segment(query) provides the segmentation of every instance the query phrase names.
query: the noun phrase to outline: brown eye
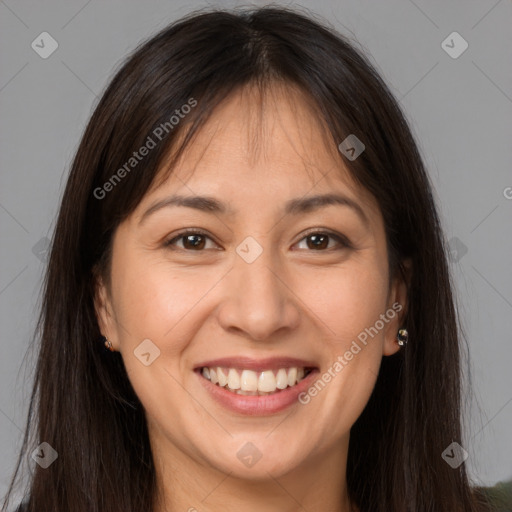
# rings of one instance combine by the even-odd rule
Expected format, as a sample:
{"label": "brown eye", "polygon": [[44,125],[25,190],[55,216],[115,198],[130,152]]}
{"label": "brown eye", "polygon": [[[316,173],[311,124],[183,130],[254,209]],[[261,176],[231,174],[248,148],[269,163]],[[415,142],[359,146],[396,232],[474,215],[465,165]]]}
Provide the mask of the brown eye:
{"label": "brown eye", "polygon": [[[318,231],[307,234],[299,243],[306,241],[306,245],[305,249],[320,252],[327,250],[336,250],[338,244],[338,250],[351,247],[350,242],[343,235],[339,235],[331,232],[323,231]],[[215,247],[207,247],[208,240],[215,244],[211,238],[207,234],[200,231],[187,231],[179,234],[163,244],[172,249],[176,249],[191,252],[201,252],[206,249]],[[335,242],[334,247],[331,241]]]}
{"label": "brown eye", "polygon": [[334,246],[330,245],[331,240],[334,240],[338,245],[340,249],[350,247],[350,244],[346,238],[341,235],[338,235],[334,233],[322,231],[318,231],[310,233],[303,238],[299,243],[299,244],[306,240],[306,249],[315,251],[319,251],[336,248],[336,243]]}
{"label": "brown eye", "polygon": [[[205,249],[207,244],[207,240],[211,240],[211,238],[205,234],[201,232],[193,231],[188,231],[180,234],[165,243],[165,246],[173,249],[175,248],[187,251],[193,251],[200,252]],[[181,246],[177,245],[181,241]]]}
{"label": "brown eye", "polygon": [[187,249],[203,249],[205,245],[205,239],[203,235],[197,234],[191,234],[189,235],[182,236],[184,248]]}
{"label": "brown eye", "polygon": [[324,249],[328,247],[329,241],[329,236],[324,234],[314,234],[309,236],[305,238],[309,241],[308,244],[308,248],[315,249]]}

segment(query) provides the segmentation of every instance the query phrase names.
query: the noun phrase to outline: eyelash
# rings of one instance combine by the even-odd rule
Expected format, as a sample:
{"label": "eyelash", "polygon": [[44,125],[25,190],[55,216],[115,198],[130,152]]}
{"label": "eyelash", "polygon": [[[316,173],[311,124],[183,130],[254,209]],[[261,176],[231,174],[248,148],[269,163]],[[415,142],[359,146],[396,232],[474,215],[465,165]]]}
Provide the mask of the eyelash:
{"label": "eyelash", "polygon": [[[351,242],[343,235],[324,229],[322,230],[314,228],[311,230],[307,231],[301,239],[297,243],[301,242],[309,236],[318,234],[325,235],[337,241],[341,247],[337,249],[335,248],[321,249],[317,251],[315,250],[310,250],[310,252],[326,252],[334,250],[339,250],[353,248]],[[200,235],[208,238],[213,241],[212,237],[208,233],[203,230],[198,228],[199,229],[188,229],[180,232],[168,240],[164,242],[164,246],[173,250],[179,250],[183,252],[203,252],[207,249],[197,250],[185,249],[173,247],[174,243],[188,235]]]}

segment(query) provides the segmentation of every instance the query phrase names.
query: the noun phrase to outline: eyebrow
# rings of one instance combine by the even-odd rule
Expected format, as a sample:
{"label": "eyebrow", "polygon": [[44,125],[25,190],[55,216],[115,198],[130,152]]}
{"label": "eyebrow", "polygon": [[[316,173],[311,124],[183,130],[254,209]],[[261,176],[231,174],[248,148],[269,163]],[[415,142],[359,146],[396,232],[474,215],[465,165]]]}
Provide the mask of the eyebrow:
{"label": "eyebrow", "polygon": [[[362,207],[355,201],[346,196],[331,193],[294,199],[287,201],[284,205],[284,215],[298,215],[314,211],[327,206],[334,205],[349,207],[358,215],[365,225],[369,226],[369,220]],[[186,196],[172,195],[154,203],[143,213],[139,221],[139,225],[150,215],[161,209],[174,206],[191,208],[200,211],[222,215],[234,215],[237,213],[232,208],[213,197],[205,196]]]}

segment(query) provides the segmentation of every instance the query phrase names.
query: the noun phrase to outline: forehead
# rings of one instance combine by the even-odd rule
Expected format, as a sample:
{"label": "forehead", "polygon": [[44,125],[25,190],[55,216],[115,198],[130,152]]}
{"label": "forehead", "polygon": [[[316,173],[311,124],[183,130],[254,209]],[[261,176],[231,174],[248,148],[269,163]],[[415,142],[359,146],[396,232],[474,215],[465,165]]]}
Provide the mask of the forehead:
{"label": "forehead", "polygon": [[[215,195],[231,202],[252,197],[274,201],[316,193],[324,193],[338,190],[360,201],[371,209],[376,209],[376,203],[370,193],[356,183],[347,169],[327,126],[320,117],[315,103],[295,86],[281,84],[263,89],[247,86],[230,95],[215,109],[208,120],[199,130],[173,167],[171,173],[152,190],[157,193],[180,190],[191,193]],[[168,170],[164,164],[162,172]]]}

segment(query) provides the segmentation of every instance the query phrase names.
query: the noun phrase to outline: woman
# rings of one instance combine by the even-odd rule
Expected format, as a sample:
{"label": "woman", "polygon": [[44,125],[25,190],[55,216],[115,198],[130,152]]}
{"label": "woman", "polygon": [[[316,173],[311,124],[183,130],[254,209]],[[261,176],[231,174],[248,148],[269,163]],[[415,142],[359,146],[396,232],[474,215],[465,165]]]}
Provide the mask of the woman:
{"label": "woman", "polygon": [[460,345],[445,246],[427,174],[403,114],[381,78],[363,55],[343,37],[306,16],[286,9],[265,8],[248,11],[195,13],[170,26],[137,49],[117,73],[98,104],[80,143],[63,197],[51,251],[40,323],[41,345],[28,425],[36,429],[36,442],[23,445],[36,462],[24,510],[111,511],[326,510],[339,511],[487,511],[483,495],[470,487],[464,464],[466,454],[461,436]]}

